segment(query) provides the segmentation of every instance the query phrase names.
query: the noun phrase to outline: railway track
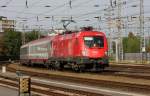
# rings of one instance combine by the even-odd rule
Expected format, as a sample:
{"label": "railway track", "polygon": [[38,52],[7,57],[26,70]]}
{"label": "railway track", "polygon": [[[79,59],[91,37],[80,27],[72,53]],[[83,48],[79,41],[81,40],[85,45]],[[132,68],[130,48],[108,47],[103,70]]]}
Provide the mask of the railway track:
{"label": "railway track", "polygon": [[[38,79],[34,79],[36,78],[32,79],[30,80],[32,80],[31,85],[32,96],[107,96],[109,95],[100,94],[100,93],[98,94],[90,92],[83,91],[72,89],[62,88],[64,87],[53,86],[47,83],[42,82]],[[0,75],[0,78],[1,86],[11,87],[12,88],[18,89],[18,85],[19,87],[18,82],[19,78],[15,77],[6,76],[4,75]]]}
{"label": "railway track", "polygon": [[[136,74],[134,74],[135,76],[127,74],[125,75],[118,74],[108,75],[111,71],[102,73],[102,75],[100,72],[100,75],[95,73],[78,73],[65,72],[55,71],[51,71],[41,68],[33,68],[22,66],[16,66],[14,67],[10,66],[9,65],[8,70],[12,72],[16,72],[18,69],[24,74],[30,75],[32,77],[41,77],[42,80],[43,78],[48,79],[47,81],[53,80],[56,81],[61,81],[66,82],[77,83],[82,85],[82,84],[90,86],[98,87],[99,88],[95,90],[106,88],[111,90],[112,94],[114,92],[115,96],[116,96],[117,93],[115,93],[116,91],[113,90],[113,91],[111,89],[119,90],[120,91],[124,91],[127,93],[138,93],[138,94],[129,95],[134,96],[134,95],[137,96],[140,94],[150,94],[150,85],[149,76],[146,76],[148,77],[142,75],[140,76],[136,76]],[[111,96],[111,94],[105,90],[105,91],[99,90],[99,92],[106,93],[104,92],[108,93],[103,96],[109,95]],[[85,91],[85,89],[83,89],[81,90],[76,90],[79,91]],[[115,71],[114,73],[118,72],[119,71]],[[76,89],[80,89],[81,88],[74,88]],[[90,92],[87,88],[86,91],[87,89],[89,93]],[[94,93],[98,94],[98,92],[96,92]],[[99,77],[100,78],[95,78],[95,77]],[[91,96],[95,96],[93,95],[88,95]],[[103,94],[98,95],[98,96],[102,95]],[[93,91],[90,93],[95,92]],[[142,96],[147,96],[145,95],[144,95]],[[67,74],[69,73],[69,75]],[[93,89],[93,87],[91,88]],[[68,87],[67,89],[69,89]],[[122,94],[121,96],[123,96]],[[58,73],[60,74],[57,74]],[[89,78],[90,77],[92,78]],[[58,89],[58,86],[57,87]],[[127,95],[128,96],[127,94],[125,96]],[[142,95],[139,95],[140,96]]]}
{"label": "railway track", "polygon": [[[86,72],[87,74],[96,75],[101,75],[114,76],[129,77],[129,78],[142,79],[140,78],[150,80],[150,65],[149,67],[141,66],[128,66],[124,65],[122,66],[118,65],[120,66],[116,65],[111,65],[110,68],[108,68],[102,72],[97,73],[87,72]],[[21,68],[25,69],[23,68],[27,69],[26,68],[28,69],[29,68],[33,69],[37,70],[52,71],[54,70],[48,70],[45,68],[34,67],[34,68],[33,67],[29,67],[23,66],[23,67],[19,65],[15,65],[17,66],[8,66],[8,70],[14,72],[16,71],[14,70],[20,70]],[[65,70],[62,72],[72,72],[70,73],[74,72],[71,70]]]}
{"label": "railway track", "polygon": [[137,73],[135,72],[142,73],[150,73],[150,64],[146,64],[142,65],[143,64],[136,64],[138,65],[134,64],[130,64],[132,65],[126,64],[123,65],[122,63],[122,65],[114,64],[110,66],[110,70],[113,70],[111,69],[118,71],[124,71],[122,72],[126,71],[124,72]]}
{"label": "railway track", "polygon": [[[132,93],[125,91],[127,92],[121,91],[111,90],[101,89],[97,87],[92,87],[88,85],[81,86],[82,84],[77,85],[73,84],[71,84],[71,83],[67,85],[67,83],[60,83],[60,82],[55,80],[55,81],[38,78],[32,78],[32,89],[31,89],[34,93],[34,94],[42,96],[145,96],[147,95],[142,95],[142,93],[140,93],[140,95],[136,93]],[[17,87],[18,85],[17,80],[18,82],[17,78],[7,77],[9,76],[3,76],[1,75],[0,77],[4,79],[0,79],[0,82],[4,84],[6,84],[10,86],[10,85],[14,87]],[[129,83],[128,85],[124,85],[124,87],[127,87],[129,91],[130,90],[134,91],[135,86],[140,88],[139,89],[139,90],[146,91],[145,89],[147,89],[145,85],[144,88],[144,90],[140,85],[140,87],[136,85],[132,86],[132,89],[130,84],[130,89],[129,87]],[[101,85],[106,83],[104,80],[104,82],[101,81]],[[120,85],[122,86],[121,82],[120,84],[118,84],[116,85],[120,87]],[[109,84],[113,83],[111,84],[114,84],[114,82],[112,83],[112,82],[108,84],[111,85]],[[88,79],[87,81],[88,83],[91,82],[91,81],[88,82]],[[69,86],[69,90],[68,88],[67,86]],[[99,85],[100,83],[100,82],[98,83]],[[80,82],[81,84],[81,79]],[[136,90],[137,92],[137,87]],[[108,83],[107,81],[107,85]]]}

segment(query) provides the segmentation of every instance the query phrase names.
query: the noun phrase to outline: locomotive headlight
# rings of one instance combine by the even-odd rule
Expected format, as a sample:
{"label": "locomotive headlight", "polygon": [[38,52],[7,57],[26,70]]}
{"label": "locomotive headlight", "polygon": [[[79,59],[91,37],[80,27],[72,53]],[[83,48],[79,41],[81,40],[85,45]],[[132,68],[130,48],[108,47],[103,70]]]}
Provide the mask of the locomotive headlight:
{"label": "locomotive headlight", "polygon": [[82,53],[83,56],[87,56],[88,54],[87,50],[83,50]]}
{"label": "locomotive headlight", "polygon": [[108,51],[105,51],[105,55],[108,55]]}

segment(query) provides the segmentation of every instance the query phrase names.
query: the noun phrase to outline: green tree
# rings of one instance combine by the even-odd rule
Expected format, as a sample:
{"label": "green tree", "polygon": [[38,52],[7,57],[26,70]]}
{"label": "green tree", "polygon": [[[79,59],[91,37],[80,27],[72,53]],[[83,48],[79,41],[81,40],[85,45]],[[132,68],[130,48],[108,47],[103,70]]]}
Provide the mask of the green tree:
{"label": "green tree", "polygon": [[25,35],[26,42],[28,42],[38,39],[40,37],[40,33],[37,31],[34,30],[30,32],[26,32]]}
{"label": "green tree", "polygon": [[131,32],[130,31],[128,37],[124,37],[123,40],[123,51],[126,53],[135,53],[140,52],[140,38],[137,36],[133,36],[135,35]]}
{"label": "green tree", "polygon": [[147,40],[146,45],[146,51],[149,52],[150,52],[150,40]]}
{"label": "green tree", "polygon": [[5,47],[7,51],[6,51],[5,55],[10,57],[12,59],[19,59],[20,52],[21,40],[21,32],[17,32],[12,30],[7,30],[4,35],[4,47]]}
{"label": "green tree", "polygon": [[2,37],[0,37],[0,56],[4,56],[6,52],[6,48],[4,46],[4,38]]}

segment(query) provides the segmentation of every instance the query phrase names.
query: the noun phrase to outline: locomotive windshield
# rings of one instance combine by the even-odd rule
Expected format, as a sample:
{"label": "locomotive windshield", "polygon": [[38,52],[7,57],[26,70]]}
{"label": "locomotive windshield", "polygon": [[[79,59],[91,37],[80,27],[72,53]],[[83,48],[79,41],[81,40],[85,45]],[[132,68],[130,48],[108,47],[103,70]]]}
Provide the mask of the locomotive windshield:
{"label": "locomotive windshield", "polygon": [[84,37],[84,41],[85,45],[89,47],[89,48],[94,47],[104,47],[104,38],[101,36],[87,36],[89,37]]}

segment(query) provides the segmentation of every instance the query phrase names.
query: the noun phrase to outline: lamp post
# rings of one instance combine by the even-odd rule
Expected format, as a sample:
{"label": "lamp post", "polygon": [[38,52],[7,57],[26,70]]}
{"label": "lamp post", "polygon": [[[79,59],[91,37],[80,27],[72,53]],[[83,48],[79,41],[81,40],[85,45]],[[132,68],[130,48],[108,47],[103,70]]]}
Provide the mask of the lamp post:
{"label": "lamp post", "polygon": [[[22,27],[23,27],[22,31],[23,29],[22,36],[22,44],[25,44],[25,40],[26,42],[25,37],[25,25],[24,22]],[[28,20],[21,20],[25,22]]]}

